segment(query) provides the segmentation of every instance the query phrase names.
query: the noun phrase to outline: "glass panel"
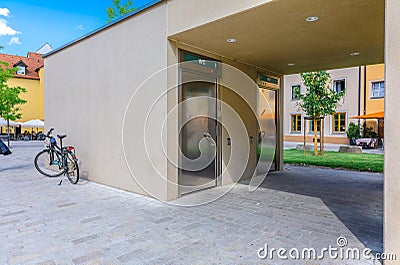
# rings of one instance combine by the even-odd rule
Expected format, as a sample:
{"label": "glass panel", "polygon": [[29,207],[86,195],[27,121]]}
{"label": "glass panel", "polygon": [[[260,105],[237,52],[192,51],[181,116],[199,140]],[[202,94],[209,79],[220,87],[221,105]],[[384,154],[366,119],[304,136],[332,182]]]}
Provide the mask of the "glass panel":
{"label": "glass panel", "polygon": [[376,82],[372,84],[373,93],[373,97],[384,97],[384,82]]}
{"label": "glass panel", "polygon": [[301,91],[300,85],[295,85],[297,86],[292,86],[292,100],[294,100],[299,99],[299,95]]}
{"label": "glass panel", "polygon": [[337,113],[332,116],[333,122],[333,132],[345,132],[346,130],[347,125],[346,124],[346,113]]}
{"label": "glass panel", "polygon": [[293,133],[296,129],[296,122],[295,115],[291,115],[291,130]]}
{"label": "glass panel", "polygon": [[[314,132],[314,122],[312,119],[310,122],[310,127],[309,125],[310,130],[308,131],[313,132]],[[321,121],[317,121],[317,132],[321,131],[320,130]]]}
{"label": "glass panel", "polygon": [[346,118],[344,113],[343,112],[340,116],[340,123],[341,127],[340,125],[340,130],[341,132],[345,132],[346,130]]}
{"label": "glass panel", "polygon": [[297,115],[297,131],[300,132],[301,130],[301,123],[302,125],[301,119],[301,115]]}
{"label": "glass panel", "polygon": [[334,91],[338,93],[342,92],[340,91],[345,91],[345,79],[340,79],[342,80],[334,80]]}

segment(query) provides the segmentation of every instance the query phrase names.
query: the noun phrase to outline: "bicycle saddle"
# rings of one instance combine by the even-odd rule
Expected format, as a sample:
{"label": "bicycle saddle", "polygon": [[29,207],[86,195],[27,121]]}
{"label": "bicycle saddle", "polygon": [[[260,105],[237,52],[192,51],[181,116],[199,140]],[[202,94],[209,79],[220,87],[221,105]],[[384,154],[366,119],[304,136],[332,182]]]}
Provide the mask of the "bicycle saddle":
{"label": "bicycle saddle", "polygon": [[58,135],[56,136],[60,139],[62,139],[68,136],[66,135]]}

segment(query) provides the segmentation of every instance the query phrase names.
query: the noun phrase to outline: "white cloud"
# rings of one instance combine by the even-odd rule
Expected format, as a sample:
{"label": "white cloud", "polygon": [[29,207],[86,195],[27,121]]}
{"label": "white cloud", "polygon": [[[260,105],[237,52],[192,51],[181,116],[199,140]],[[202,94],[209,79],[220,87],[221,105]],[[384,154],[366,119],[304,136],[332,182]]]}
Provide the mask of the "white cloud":
{"label": "white cloud", "polygon": [[10,11],[8,8],[0,8],[0,16],[2,16],[9,17]]}
{"label": "white cloud", "polygon": [[0,19],[0,36],[5,36],[9,35],[12,36],[18,34],[22,33],[20,32],[15,30],[7,25],[8,22],[6,20],[2,19]]}
{"label": "white cloud", "polygon": [[84,28],[82,24],[78,26],[77,25],[77,29],[81,30],[85,29]]}
{"label": "white cloud", "polygon": [[21,44],[22,44],[19,39],[19,37],[12,37],[8,43],[8,45]]}

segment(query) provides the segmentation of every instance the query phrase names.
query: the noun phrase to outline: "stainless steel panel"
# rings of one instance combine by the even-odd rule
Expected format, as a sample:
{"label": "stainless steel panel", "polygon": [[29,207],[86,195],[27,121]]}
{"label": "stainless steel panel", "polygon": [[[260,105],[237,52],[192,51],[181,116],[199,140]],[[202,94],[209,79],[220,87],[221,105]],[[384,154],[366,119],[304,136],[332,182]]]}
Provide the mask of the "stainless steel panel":
{"label": "stainless steel panel", "polygon": [[[178,179],[180,195],[199,190],[216,186],[216,159],[217,155],[216,104],[216,82],[211,80],[207,83],[203,76],[196,76],[196,74],[182,71],[182,77],[183,83],[181,93],[180,120],[183,124],[180,133],[180,145],[181,151],[180,166],[180,170]],[[205,81],[186,82],[189,80],[203,80]]]}
{"label": "stainless steel panel", "polygon": [[260,93],[259,107],[260,113],[259,118],[259,122],[258,149],[258,153],[259,161],[257,169],[257,175],[267,174],[269,170],[275,170],[276,168],[275,158],[276,142],[276,91],[266,89],[262,89],[262,93]]}

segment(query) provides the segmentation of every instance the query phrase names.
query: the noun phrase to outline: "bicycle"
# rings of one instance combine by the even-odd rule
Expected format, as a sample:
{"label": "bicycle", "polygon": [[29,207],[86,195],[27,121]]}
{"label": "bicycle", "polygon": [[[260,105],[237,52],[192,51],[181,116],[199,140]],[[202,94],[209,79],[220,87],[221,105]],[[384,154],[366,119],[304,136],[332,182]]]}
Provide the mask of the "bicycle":
{"label": "bicycle", "polygon": [[[75,154],[75,149],[73,146],[69,146],[63,147],[62,140],[68,136],[64,135],[57,135],[60,142],[60,146],[58,146],[55,138],[51,135],[54,129],[55,128],[51,128],[45,137],[49,139],[49,143],[46,148],[37,154],[34,161],[35,166],[38,171],[42,174],[48,177],[58,177],[62,175],[66,175],[69,180],[72,184],[77,184],[79,180],[79,171],[78,160]],[[59,184],[61,186],[62,179]]]}

